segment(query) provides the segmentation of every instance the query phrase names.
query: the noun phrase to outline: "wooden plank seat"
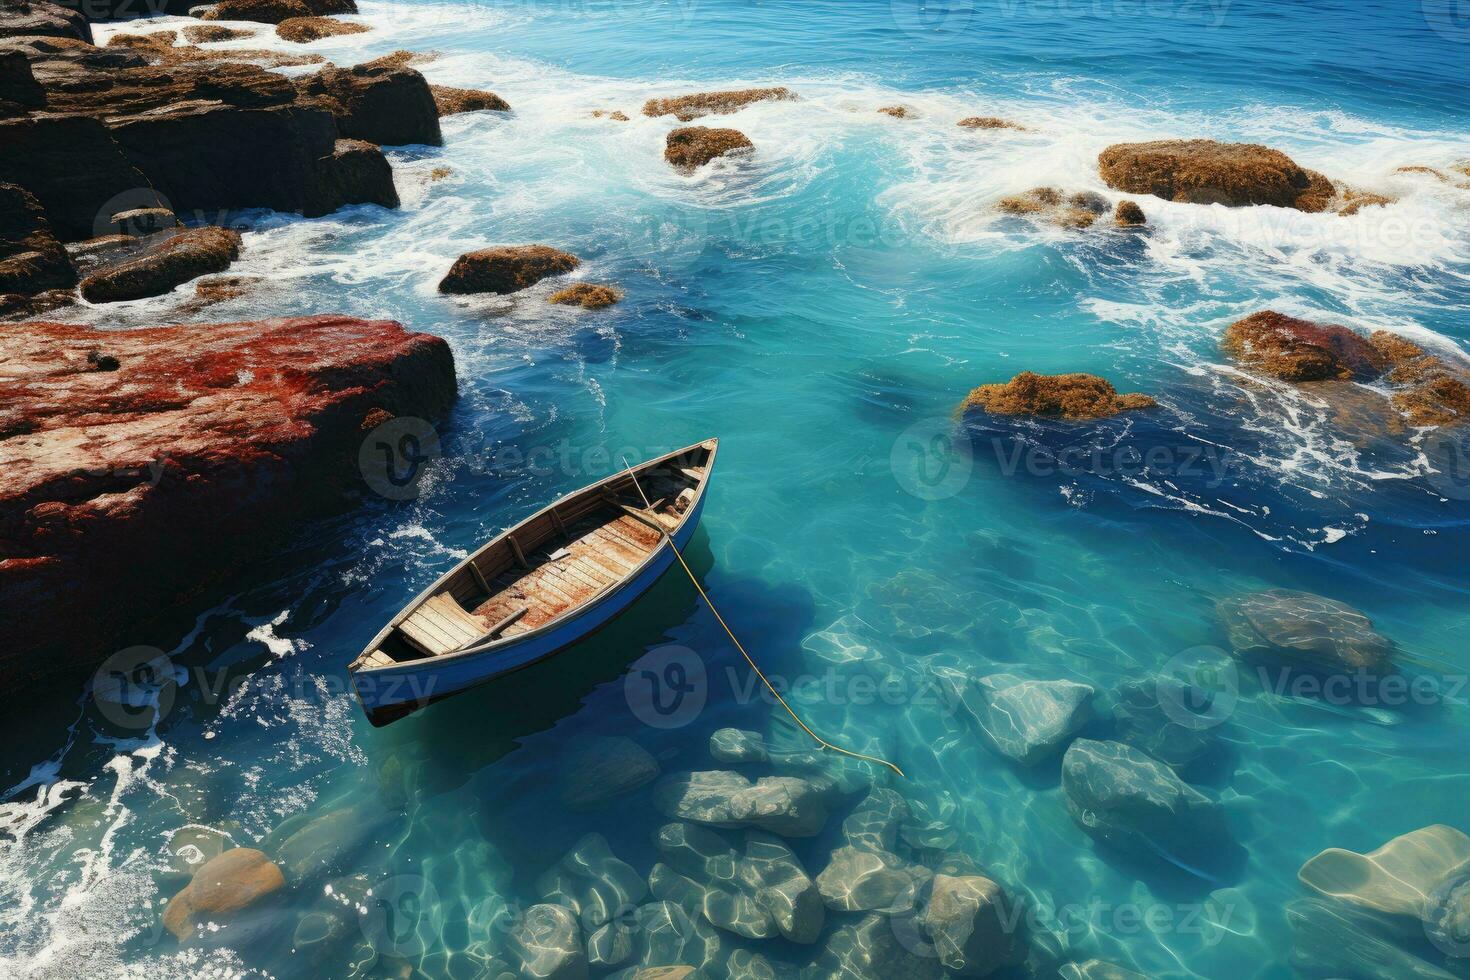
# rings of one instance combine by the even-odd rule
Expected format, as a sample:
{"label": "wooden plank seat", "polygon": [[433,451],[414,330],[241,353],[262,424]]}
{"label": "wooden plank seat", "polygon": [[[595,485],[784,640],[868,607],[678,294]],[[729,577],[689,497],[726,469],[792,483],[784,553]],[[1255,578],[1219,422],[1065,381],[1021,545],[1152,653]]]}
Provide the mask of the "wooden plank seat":
{"label": "wooden plank seat", "polygon": [[438,656],[463,648],[486,634],[488,626],[484,620],[464,610],[450,594],[446,592],[432,596],[399,625],[400,632],[407,641],[430,656]]}

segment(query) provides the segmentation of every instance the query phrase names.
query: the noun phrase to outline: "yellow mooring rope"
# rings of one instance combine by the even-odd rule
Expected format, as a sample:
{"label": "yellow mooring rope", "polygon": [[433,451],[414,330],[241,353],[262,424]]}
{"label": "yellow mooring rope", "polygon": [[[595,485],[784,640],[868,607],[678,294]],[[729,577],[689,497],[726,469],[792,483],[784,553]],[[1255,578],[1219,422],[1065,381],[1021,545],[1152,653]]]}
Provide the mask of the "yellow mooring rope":
{"label": "yellow mooring rope", "polygon": [[[771,683],[731,630],[687,564],[670,534],[655,517],[654,521],[690,580],[734,645],[761,681],[801,729],[809,735],[822,747],[850,757],[883,765],[903,777],[907,777],[900,768],[891,762],[849,750],[828,742],[811,729],[797,714]],[[652,515],[652,505],[643,491],[631,466],[625,456],[623,460],[635,487],[643,501],[648,512]]]}

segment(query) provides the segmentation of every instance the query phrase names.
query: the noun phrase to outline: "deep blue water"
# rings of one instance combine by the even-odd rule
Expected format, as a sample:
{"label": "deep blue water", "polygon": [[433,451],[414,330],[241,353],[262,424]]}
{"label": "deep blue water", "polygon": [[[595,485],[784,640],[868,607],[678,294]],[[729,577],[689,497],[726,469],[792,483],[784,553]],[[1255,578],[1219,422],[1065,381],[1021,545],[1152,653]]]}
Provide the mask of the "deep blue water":
{"label": "deep blue water", "polygon": [[[160,690],[131,727],[87,692],[62,692],[45,712],[77,715],[67,737],[14,750],[0,825],[19,841],[0,850],[0,953],[20,976],[484,976],[513,959],[503,923],[542,898],[536,879],[591,831],[646,877],[660,815],[646,786],[597,811],[564,805],[568,754],[608,736],[632,738],[668,773],[732,768],[709,756],[709,734],[732,725],[800,745],[688,585],[669,577],[614,628],[545,667],[375,731],[345,689],[345,666],[395,610],[482,539],[629,460],[718,434],[721,457],[692,561],[734,631],[773,676],[836,682],[794,700],[826,737],[892,757],[908,778],[879,777],[1034,914],[1038,963],[1103,959],[1152,977],[1291,977],[1287,903],[1304,896],[1296,869],[1327,846],[1364,851],[1436,821],[1466,829],[1465,574],[1469,490],[1427,459],[1437,443],[1389,427],[1383,391],[1304,392],[1241,375],[1217,348],[1228,323],[1261,308],[1407,334],[1451,358],[1470,337],[1470,192],[1398,166],[1447,167],[1470,157],[1464,72],[1470,28],[1446,3],[1250,2],[658,3],[362,4],[372,31],[311,46],[340,62],[406,49],[439,53],[420,68],[432,82],[493,88],[516,111],[446,118],[446,147],[393,149],[402,209],[355,208],[315,222],[252,213],[239,270],[273,284],[212,312],[219,319],[331,311],[392,318],[450,340],[463,395],[439,430],[445,453],[411,501],[380,501],[310,528],[193,627],[151,638],[183,683]],[[1085,734],[1106,739],[1117,688],[1197,658],[1227,663],[1217,600],[1273,587],[1309,591],[1358,607],[1398,646],[1401,669],[1443,692],[1411,711],[1278,695],[1243,673],[1236,702],[1189,779],[1225,806],[1219,866],[1193,871],[1100,848],[1067,814],[1056,759],[1025,769],[991,751],[962,715],[924,693],[937,667],[1092,684],[1104,715]],[[1143,201],[1148,230],[1064,232],[997,215],[997,199],[1042,184],[1104,193],[1095,154],[1113,141],[1194,136],[1266,143],[1333,177],[1398,199],[1353,217]],[[157,923],[186,876],[181,844],[227,840],[277,857],[304,827],[318,835],[329,871],[294,881],[284,902],[183,949]],[[971,388],[1025,371],[1089,371],[1160,400],[1159,411],[1091,425],[978,426],[952,450],[954,408]],[[454,257],[476,246],[545,241],[584,258],[578,277],[625,288],[623,303],[598,313],[548,306],[543,287],[515,299],[451,301],[433,288]],[[751,160],[683,178],[660,159],[668,121],[637,114],[645,98],[744,85],[787,85],[800,96],[725,117],[757,145]],[[688,649],[705,669],[704,706],[671,728],[649,723],[630,663]],[[352,916],[324,887],[354,873],[394,896],[394,919]],[[721,934],[713,977],[742,949],[799,969],[821,948]],[[123,327],[169,319],[183,295],[96,310],[95,322]],[[857,795],[835,805],[825,834],[794,845],[810,874],[822,871]],[[973,114],[1014,118],[1032,131],[966,132],[954,121]],[[1159,909],[1170,925],[1141,929],[1117,911]],[[1088,463],[1058,473],[1050,458],[1081,446]],[[591,118],[594,109],[622,109],[631,122]]]}

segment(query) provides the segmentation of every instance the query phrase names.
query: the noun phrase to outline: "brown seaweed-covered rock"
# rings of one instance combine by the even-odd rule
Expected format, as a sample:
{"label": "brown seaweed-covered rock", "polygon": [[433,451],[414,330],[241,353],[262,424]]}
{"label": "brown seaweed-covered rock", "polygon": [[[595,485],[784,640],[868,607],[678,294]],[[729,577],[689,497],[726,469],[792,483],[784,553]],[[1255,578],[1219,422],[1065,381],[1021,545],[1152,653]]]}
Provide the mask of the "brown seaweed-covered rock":
{"label": "brown seaweed-covered rock", "polygon": [[288,19],[358,13],[355,0],[219,0],[200,15],[203,20],[216,20],[248,21],[271,24],[278,24]]}
{"label": "brown seaweed-covered rock", "polygon": [[77,281],[77,273],[67,253],[55,236],[38,202],[22,188],[11,184],[0,184],[0,294],[30,294],[73,286]]}
{"label": "brown seaweed-covered rock", "polygon": [[430,89],[439,115],[443,116],[473,111],[510,111],[511,106],[496,94],[486,91],[441,85],[431,85]]}
{"label": "brown seaweed-covered rock", "polygon": [[962,411],[979,410],[1000,415],[1027,415],[1077,420],[1105,418],[1126,411],[1151,408],[1157,405],[1154,399],[1141,393],[1119,394],[1109,381],[1090,374],[1076,373],[1049,376],[1023,371],[1004,384],[987,384],[974,389],[961,405]]}
{"label": "brown seaweed-covered rock", "polygon": [[578,267],[580,261],[575,255],[544,245],[501,246],[468,253],[458,258],[438,287],[440,292],[451,294],[491,293],[506,294],[525,289],[546,278],[567,273]]}
{"label": "brown seaweed-covered rock", "polygon": [[1145,225],[1147,220],[1142,208],[1135,202],[1130,200],[1123,200],[1118,203],[1114,211],[1114,223],[1121,227],[1135,227]]}
{"label": "brown seaweed-covered rock", "polygon": [[999,117],[989,116],[972,116],[960,119],[956,125],[963,128],[978,130],[1010,129],[1029,133],[1029,128],[1020,124]]}
{"label": "brown seaweed-covered rock", "polygon": [[621,300],[624,294],[620,289],[607,285],[588,283],[577,283],[548,296],[549,303],[565,305],[578,305],[587,309],[599,309],[613,305]]}
{"label": "brown seaweed-covered rock", "polygon": [[[406,331],[398,324],[335,315],[222,324],[196,324],[116,331],[38,322],[0,325],[0,618],[13,632],[0,654],[0,676],[8,690],[86,675],[109,653],[139,642],[149,619],[171,610],[190,618],[190,608],[289,533],[303,517],[339,506],[364,492],[359,422],[375,407],[400,416],[437,417],[453,400],[456,388],[452,354],[443,339]],[[141,555],[148,555],[148,575],[137,574]]]}
{"label": "brown seaweed-covered rock", "polygon": [[45,0],[0,0],[0,37],[47,36],[70,38],[90,43],[93,39],[90,22],[83,13]]}
{"label": "brown seaweed-covered rock", "polygon": [[1109,146],[1098,156],[1101,175],[1110,187],[1131,193],[1148,194],[1183,203],[1222,204],[1229,206],[1274,205],[1309,212],[1325,211],[1337,192],[1330,180],[1319,173],[1301,167],[1284,153],[1258,144],[1226,144],[1208,140],[1174,140]]}
{"label": "brown seaweed-covered rock", "polygon": [[347,68],[327,67],[312,75],[297,79],[295,83],[305,102],[327,108],[336,119],[341,136],[383,145],[442,145],[438,110],[427,82],[418,71],[382,59]]}
{"label": "brown seaweed-covered rock", "polygon": [[244,909],[261,901],[284,888],[285,880],[281,870],[259,850],[237,847],[223,852],[200,866],[187,886],[170,900],[163,913],[163,925],[181,941],[190,937],[197,926],[207,922],[224,922]]}
{"label": "brown seaweed-covered rock", "polygon": [[309,16],[288,18],[277,24],[275,30],[276,35],[285,40],[296,43],[306,43],[328,37],[363,33],[371,30],[367,24],[341,21],[329,17]]}
{"label": "brown seaweed-covered rock", "polygon": [[1319,324],[1267,310],[1250,315],[1228,327],[1221,344],[1224,350],[1243,363],[1278,379],[1295,382],[1334,379],[1372,380],[1382,373],[1387,363],[1382,353],[1362,336],[1343,326]]}
{"label": "brown seaweed-covered rock", "polygon": [[606,118],[615,121],[625,122],[630,121],[628,116],[620,110],[600,110],[595,110],[590,114],[594,118]]}
{"label": "brown seaweed-covered rock", "polygon": [[679,120],[685,122],[707,115],[732,113],[755,102],[795,100],[796,95],[785,87],[769,87],[699,93],[670,98],[647,100],[642,109],[643,115],[651,117],[673,115]]}
{"label": "brown seaweed-covered rock", "polygon": [[214,43],[254,36],[252,31],[213,24],[201,24],[184,27],[182,32],[185,39],[193,44]]}
{"label": "brown seaweed-covered rock", "polygon": [[378,145],[361,140],[343,139],[336,142],[330,166],[330,177],[342,202],[375,204],[387,208],[398,208],[400,201],[394,182],[392,168]]}
{"label": "brown seaweed-covered rock", "polygon": [[880,114],[884,114],[899,119],[909,118],[913,114],[913,110],[906,106],[900,105],[889,106],[881,107],[877,110]]}
{"label": "brown seaweed-covered rock", "polygon": [[1067,229],[1080,230],[1091,227],[1108,209],[1108,203],[1101,195],[1086,191],[1069,194],[1053,187],[1039,187],[1023,193],[1002,198],[997,206],[1003,213],[1045,220]]}
{"label": "brown seaweed-covered rock", "polygon": [[238,257],[241,239],[239,233],[229,229],[206,227],[185,230],[169,236],[140,255],[119,265],[101,269],[82,280],[80,290],[83,298],[92,303],[118,302],[160,295],[183,283],[205,274],[223,272]]}
{"label": "brown seaweed-covered rock", "polygon": [[666,139],[665,159],[676,168],[686,173],[690,173],[718,157],[734,154],[747,154],[754,151],[754,144],[742,133],[735,129],[693,126],[679,128],[670,132]]}

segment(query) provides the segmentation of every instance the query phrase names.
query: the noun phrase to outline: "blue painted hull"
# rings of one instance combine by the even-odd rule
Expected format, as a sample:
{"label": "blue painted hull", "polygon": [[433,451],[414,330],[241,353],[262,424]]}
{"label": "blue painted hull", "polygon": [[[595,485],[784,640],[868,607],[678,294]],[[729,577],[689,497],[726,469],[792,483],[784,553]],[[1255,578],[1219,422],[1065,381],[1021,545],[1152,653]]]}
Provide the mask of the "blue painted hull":
{"label": "blue painted hull", "polygon": [[[537,663],[580,641],[630,607],[677,561],[666,540],[633,577],[607,594],[591,602],[547,632],[519,641],[502,644],[478,654],[420,660],[380,669],[352,673],[355,692],[373,722],[390,720],[435,701]],[[692,511],[672,537],[682,552],[696,531],[706,498],[701,493]]]}

